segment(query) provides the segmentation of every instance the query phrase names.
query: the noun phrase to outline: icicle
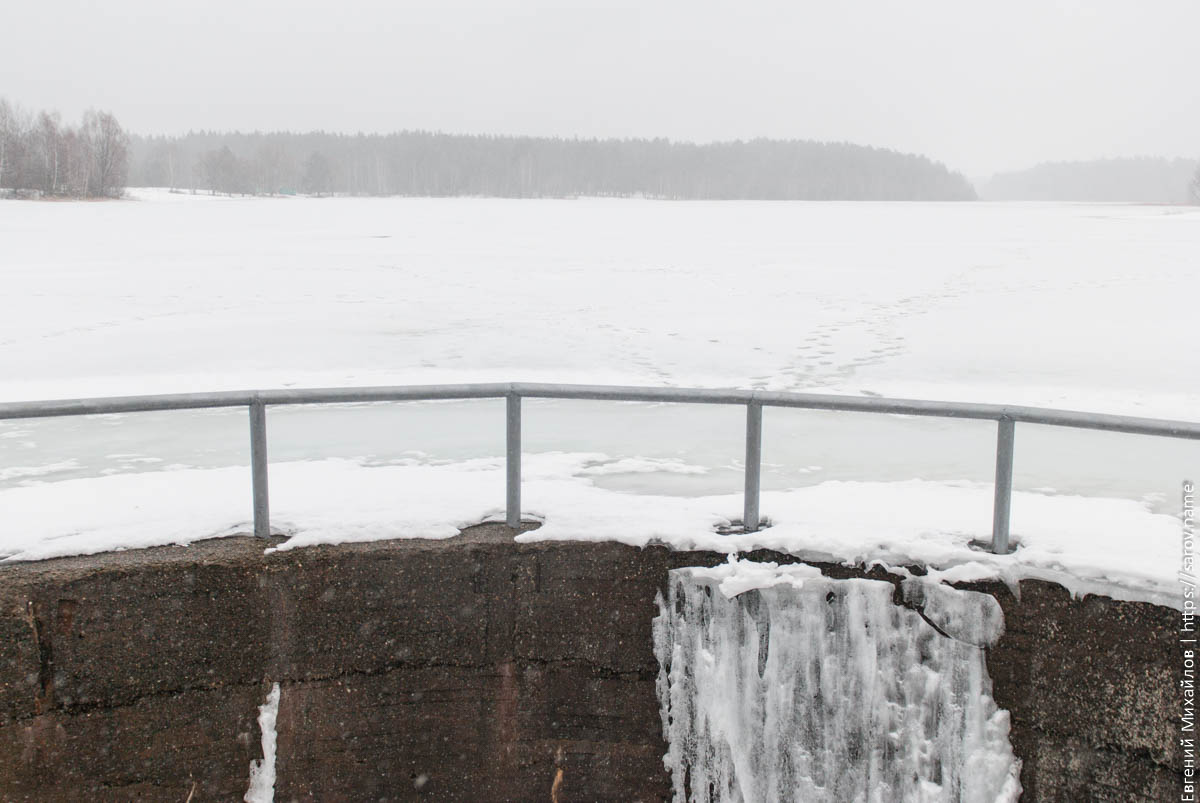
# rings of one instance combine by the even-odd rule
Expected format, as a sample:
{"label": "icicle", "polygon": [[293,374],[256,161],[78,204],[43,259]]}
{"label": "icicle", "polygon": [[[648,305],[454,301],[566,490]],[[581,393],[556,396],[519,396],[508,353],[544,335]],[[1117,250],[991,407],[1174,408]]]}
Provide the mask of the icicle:
{"label": "icicle", "polygon": [[877,803],[901,801],[1010,801],[1020,795],[1019,764],[1009,745],[1009,715],[995,706],[982,648],[998,639],[1003,627],[999,606],[991,596],[912,581],[905,586],[905,598],[928,616],[893,604],[894,585],[882,581],[825,579],[808,567],[781,567],[764,580],[762,564],[740,570],[746,562],[714,569],[673,570],[667,597],[655,622],[655,646],[660,665],[658,687],[676,801],[700,803],[753,803],[784,800]]}

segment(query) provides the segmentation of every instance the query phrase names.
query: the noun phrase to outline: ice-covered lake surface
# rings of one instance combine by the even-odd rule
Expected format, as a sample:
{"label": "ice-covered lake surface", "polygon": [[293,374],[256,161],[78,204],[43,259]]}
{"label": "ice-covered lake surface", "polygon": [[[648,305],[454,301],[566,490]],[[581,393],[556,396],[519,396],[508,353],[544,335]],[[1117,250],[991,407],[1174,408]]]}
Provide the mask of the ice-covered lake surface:
{"label": "ice-covered lake surface", "polygon": [[[1200,386],[1191,303],[1200,289],[1200,209],[1099,205],[680,202],[608,200],[212,198],[138,189],[130,201],[107,203],[0,203],[0,400],[248,388],[494,381],[538,381],[761,388],[1013,403],[1186,419],[1198,418]],[[155,520],[166,497],[133,474],[213,477],[248,462],[245,413],[239,410],[0,422],[0,508],[7,508],[0,554],[29,556],[85,550],[89,520],[55,522],[43,497],[54,484],[66,510],[85,492],[119,499],[131,533],[134,519]],[[610,511],[649,495],[711,500],[715,517],[737,515],[743,423],[741,410],[667,405],[526,402],[525,451],[566,453],[569,476],[599,491]],[[993,469],[995,432],[991,423],[768,409],[764,424],[764,488],[784,494],[865,488],[862,505],[917,482],[985,497]],[[272,463],[446,469],[502,454],[503,410],[495,401],[270,410]],[[1020,426],[1017,433],[1016,488],[1030,497],[1126,499],[1164,537],[1167,515],[1179,513],[1181,480],[1200,474],[1200,446],[1191,442]],[[430,510],[421,514],[446,524],[486,513],[465,505],[462,511]],[[959,536],[987,535],[991,513],[985,503]],[[1169,564],[1176,545],[1154,543],[1151,550]],[[420,506],[421,499],[396,498],[392,505]],[[298,513],[292,531],[312,529]],[[929,530],[949,525],[932,515]]]}

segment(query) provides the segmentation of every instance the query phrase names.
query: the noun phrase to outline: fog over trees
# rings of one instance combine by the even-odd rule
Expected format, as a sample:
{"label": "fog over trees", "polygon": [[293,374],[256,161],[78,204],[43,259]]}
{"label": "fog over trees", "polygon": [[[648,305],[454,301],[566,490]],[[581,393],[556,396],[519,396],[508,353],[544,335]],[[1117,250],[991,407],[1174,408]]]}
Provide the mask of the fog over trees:
{"label": "fog over trees", "polygon": [[[110,112],[87,111],[77,125],[65,124],[57,112],[24,110],[0,98],[0,195],[59,197],[119,197],[127,185],[167,187],[185,191],[254,195],[302,194],[321,195],[550,197],[603,196],[684,199],[911,200],[974,200],[977,193],[965,177],[923,156],[845,143],[762,139],[704,144],[655,139],[590,139],[450,134],[414,131],[385,134],[191,132],[180,136],[129,136]],[[1130,158],[1040,164],[1026,170],[998,174],[979,185],[984,200],[1009,200],[1200,203],[1200,162],[1184,159]]]}
{"label": "fog over trees", "polygon": [[1118,158],[1089,161],[1044,163],[1025,170],[999,174],[980,185],[979,194],[985,200],[1021,200],[1099,202],[1168,203],[1200,202],[1200,195],[1195,188],[1200,188],[1200,165],[1196,160],[1152,158]]}
{"label": "fog over trees", "polygon": [[968,180],[925,157],[844,143],[761,140],[700,145],[664,140],[611,140],[447,134],[412,131],[384,135],[315,133],[225,133],[195,132],[175,137],[133,137],[131,184],[225,193],[270,194],[283,193],[432,196],[465,195],[515,197],[630,196],[677,199],[939,200],[970,200],[976,196]]}
{"label": "fog over trees", "polygon": [[42,111],[35,113],[21,109],[0,97],[0,191],[25,196],[40,195],[62,197],[119,197],[127,183],[129,138],[112,114],[102,111],[87,111],[78,125],[64,124],[57,112]]}

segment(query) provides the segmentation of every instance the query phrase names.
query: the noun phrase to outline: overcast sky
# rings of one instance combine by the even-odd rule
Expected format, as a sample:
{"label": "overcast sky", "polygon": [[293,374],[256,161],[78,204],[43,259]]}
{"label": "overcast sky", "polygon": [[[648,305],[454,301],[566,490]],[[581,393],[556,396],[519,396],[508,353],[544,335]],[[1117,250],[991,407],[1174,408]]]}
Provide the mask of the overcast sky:
{"label": "overcast sky", "polygon": [[6,0],[1,11],[0,94],[24,106],[56,108],[73,120],[87,107],[111,109],[127,128],[138,133],[172,133],[195,129],[382,131],[417,128],[448,131],[597,136],[657,136],[702,141],[763,136],[848,141],[923,153],[976,177],[1041,161],[1123,155],[1200,156],[1200,0],[820,0],[653,0],[582,3],[544,0],[441,0],[426,2],[211,0],[184,3],[159,0]]}

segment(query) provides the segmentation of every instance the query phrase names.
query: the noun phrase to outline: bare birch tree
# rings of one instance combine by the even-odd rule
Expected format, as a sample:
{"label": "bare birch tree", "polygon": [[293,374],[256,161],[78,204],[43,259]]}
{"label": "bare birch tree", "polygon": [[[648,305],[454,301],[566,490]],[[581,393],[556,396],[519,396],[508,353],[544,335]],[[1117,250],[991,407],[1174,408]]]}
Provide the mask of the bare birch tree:
{"label": "bare birch tree", "polygon": [[101,197],[115,197],[120,195],[124,188],[128,171],[128,136],[111,113],[89,111],[85,114],[83,128],[91,147],[92,165],[89,188],[90,194]]}

